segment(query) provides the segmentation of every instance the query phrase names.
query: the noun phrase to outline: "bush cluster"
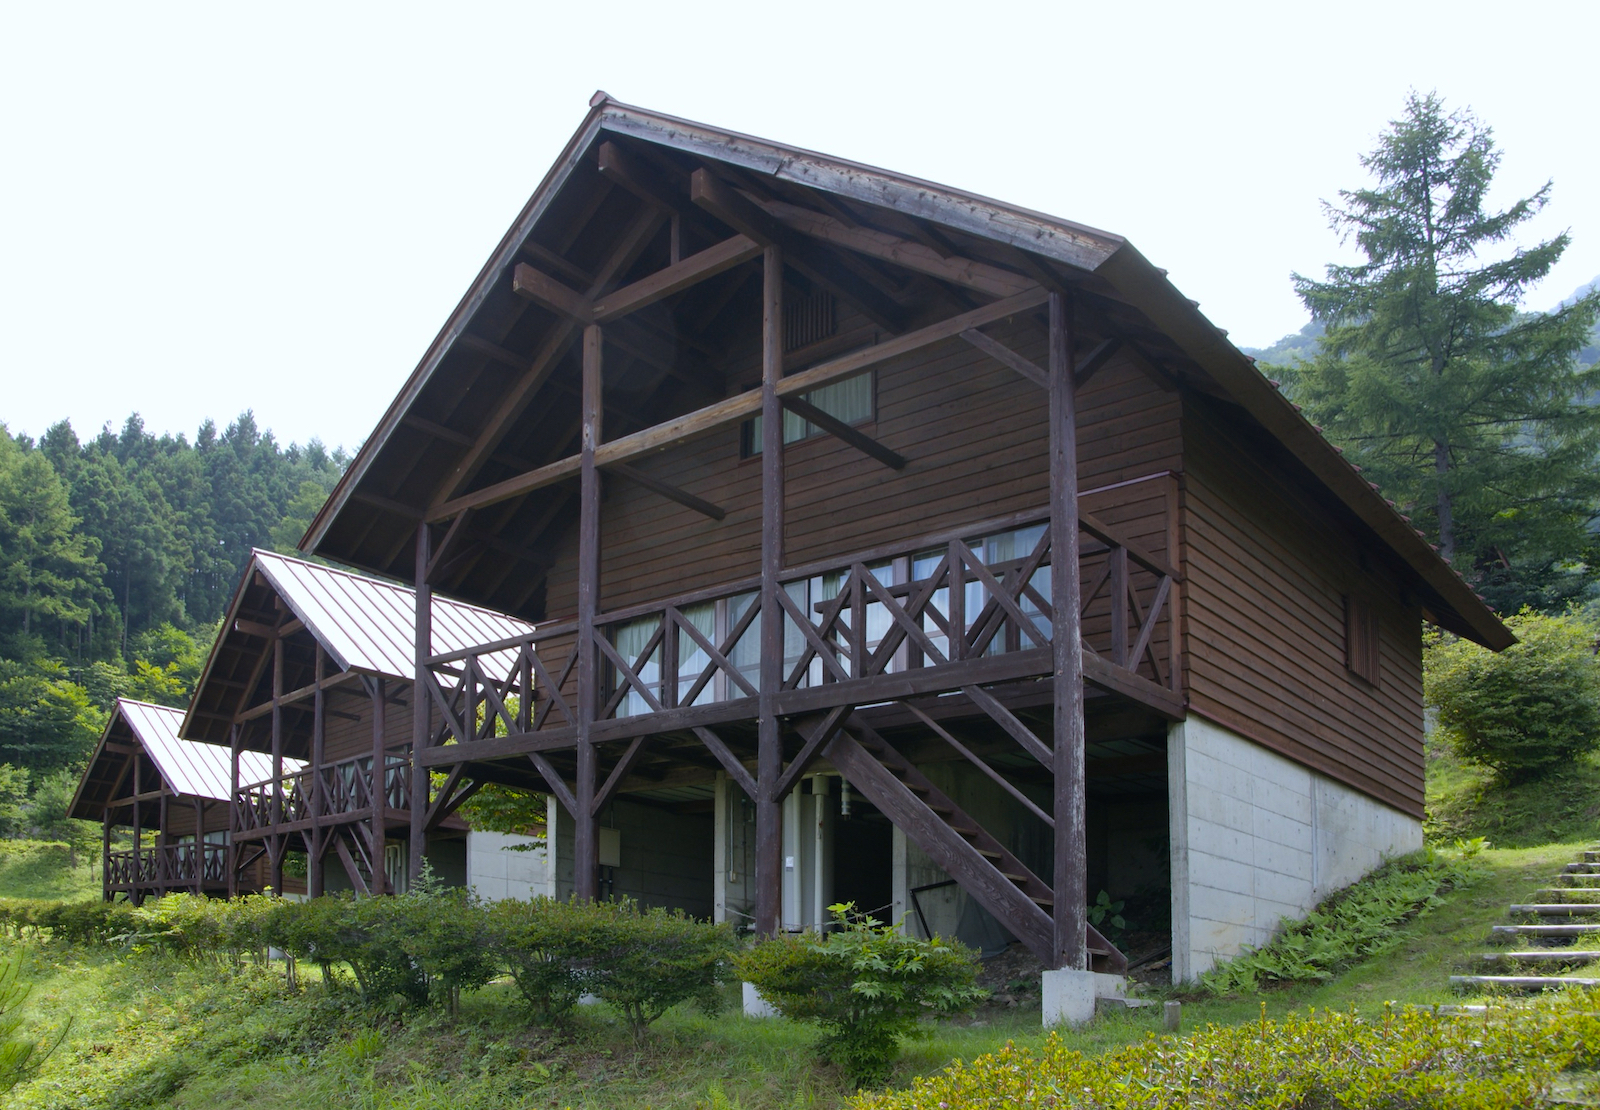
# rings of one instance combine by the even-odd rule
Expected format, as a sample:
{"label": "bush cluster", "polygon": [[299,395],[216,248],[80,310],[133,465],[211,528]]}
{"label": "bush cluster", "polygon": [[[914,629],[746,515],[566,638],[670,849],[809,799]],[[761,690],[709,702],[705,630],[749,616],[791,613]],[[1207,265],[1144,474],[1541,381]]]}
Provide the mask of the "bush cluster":
{"label": "bush cluster", "polygon": [[840,1067],[859,1085],[874,1085],[885,1080],[902,1038],[917,1034],[922,1017],[967,1012],[987,993],[977,986],[977,960],[971,951],[936,938],[927,941],[900,935],[894,928],[869,917],[853,914],[849,904],[830,906],[839,927],[836,931],[782,936],[760,944],[736,957],[735,966],[742,978],[755,985],[764,999],[786,1017],[819,1025],[826,1033],[819,1046],[822,1056]]}
{"label": "bush cluster", "polygon": [[1346,1110],[1454,1110],[1465,1107],[1506,1108],[1545,1105],[1563,1071],[1594,1068],[1600,1061],[1600,1001],[1591,992],[1470,1017],[1442,1015],[1431,1009],[1406,1009],[1364,1019],[1352,1013],[1292,1014],[1278,1021],[1262,1020],[1231,1027],[1212,1026],[1182,1039],[1169,1036],[1093,1056],[1069,1049],[1054,1033],[1037,1052],[1013,1045],[916,1080],[910,1090],[858,1096],[853,1110],[942,1110],[955,1107],[1026,1107],[1086,1110],[1216,1110],[1237,1107],[1340,1107]]}
{"label": "bush cluster", "polygon": [[1439,728],[1462,758],[1489,767],[1507,784],[1538,779],[1571,764],[1578,755],[1600,747],[1600,658],[1595,654],[1600,625],[1576,612],[1552,617],[1527,610],[1506,620],[1519,642],[1499,654],[1460,639],[1436,638],[1425,648],[1424,697],[1437,712]]}
{"label": "bush cluster", "polygon": [[426,882],[396,897],[360,898],[345,893],[300,902],[255,894],[227,901],[176,893],[134,907],[125,902],[38,903],[19,900],[0,901],[0,928],[19,935],[27,930],[73,944],[109,944],[160,949],[193,960],[264,960],[271,949],[322,968],[325,982],[333,985],[347,968],[363,1003],[378,1007],[439,1005],[455,1010],[461,991],[481,987],[500,974],[510,975],[536,1018],[554,1020],[588,993],[614,1006],[638,1037],[671,1006],[689,1000],[714,1009],[736,943],[730,926],[697,921],[678,911],[641,907],[635,902],[559,902],[546,898],[485,904],[465,890]]}

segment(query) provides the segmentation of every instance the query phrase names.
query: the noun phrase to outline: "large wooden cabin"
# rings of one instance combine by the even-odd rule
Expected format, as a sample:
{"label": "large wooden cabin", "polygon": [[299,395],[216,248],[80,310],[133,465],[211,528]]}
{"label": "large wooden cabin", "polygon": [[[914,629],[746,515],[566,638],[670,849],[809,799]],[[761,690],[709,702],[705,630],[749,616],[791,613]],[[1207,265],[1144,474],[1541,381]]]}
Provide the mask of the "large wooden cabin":
{"label": "large wooden cabin", "polygon": [[[412,828],[410,754],[415,602],[411,589],[349,571],[257,550],[238,586],[182,724],[182,735],[237,761],[228,783],[223,827],[231,829],[233,876],[242,878],[264,859],[274,889],[282,889],[285,858],[292,852],[304,853],[307,894],[343,889],[379,894],[406,888]],[[477,787],[455,775],[421,812],[421,840],[441,881],[467,883],[466,826],[453,812]],[[531,635],[532,625],[473,606],[435,597],[432,614],[440,643],[463,646]]]}
{"label": "large wooden cabin", "polygon": [[[1454,570],[1174,285],[1123,238],[956,190],[616,103],[602,94],[356,457],[302,543],[306,551],[416,583],[416,678],[431,694],[412,701],[413,797],[427,789],[427,774],[537,786],[560,804],[553,830],[560,891],[588,897],[634,888],[731,918],[747,912],[760,932],[818,924],[836,896],[979,942],[1020,938],[1051,968],[1120,970],[1126,961],[1085,919],[1093,895],[1156,888],[1171,898],[1174,977],[1191,976],[1393,853],[1420,845],[1423,789],[1420,653],[1424,620],[1496,649],[1512,637]],[[536,630],[472,644],[445,643],[428,599],[435,589],[528,620]],[[411,807],[414,842],[429,807]]]}
{"label": "large wooden cabin", "polygon": [[[235,888],[258,893],[269,879],[263,866],[246,867],[235,882],[229,883],[229,804],[232,794],[232,765],[228,748],[180,739],[184,711],[120,697],[74,795],[69,814],[72,818],[102,822],[102,889],[106,901],[121,896],[139,905],[146,897],[182,892],[216,896]],[[270,762],[256,752],[241,753],[245,775],[267,777]],[[127,827],[132,841],[128,849],[113,848],[113,831]],[[298,762],[289,760],[286,769],[297,770]],[[281,876],[275,889],[284,891]]]}

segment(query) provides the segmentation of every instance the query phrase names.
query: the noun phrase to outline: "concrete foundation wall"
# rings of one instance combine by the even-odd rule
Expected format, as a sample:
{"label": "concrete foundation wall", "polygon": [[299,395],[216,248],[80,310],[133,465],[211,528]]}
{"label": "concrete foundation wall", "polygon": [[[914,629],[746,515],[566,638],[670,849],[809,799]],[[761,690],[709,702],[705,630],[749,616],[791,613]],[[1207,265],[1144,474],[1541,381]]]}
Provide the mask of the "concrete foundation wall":
{"label": "concrete foundation wall", "polygon": [[1328,894],[1358,879],[1386,859],[1422,847],[1422,822],[1192,714],[1186,721],[1171,728],[1168,742],[1169,812],[1172,861],[1173,981],[1189,980],[1245,947],[1262,945],[1274,935],[1282,918],[1301,918]]}
{"label": "concrete foundation wall", "polygon": [[[620,866],[601,869],[600,898],[628,896],[644,906],[680,908],[695,917],[710,918],[713,911],[713,814],[678,814],[662,807],[621,800],[605,808],[601,815],[600,826],[620,831]],[[573,822],[565,810],[555,805],[554,844],[553,895],[565,900],[573,891]]]}
{"label": "concrete foundation wall", "polygon": [[535,897],[553,895],[544,844],[535,838],[490,832],[471,831],[466,840],[466,863],[468,884],[477,896],[489,901],[510,899],[525,900]]}

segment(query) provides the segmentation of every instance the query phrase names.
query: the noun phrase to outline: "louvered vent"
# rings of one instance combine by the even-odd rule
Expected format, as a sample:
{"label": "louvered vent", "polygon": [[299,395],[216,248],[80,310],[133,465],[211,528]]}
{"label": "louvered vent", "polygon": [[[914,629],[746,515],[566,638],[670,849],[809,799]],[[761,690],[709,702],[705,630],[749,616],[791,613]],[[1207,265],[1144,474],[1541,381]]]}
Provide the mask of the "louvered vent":
{"label": "louvered vent", "polygon": [[785,317],[785,351],[792,351],[814,344],[835,334],[836,326],[835,302],[832,295],[824,291],[819,291],[803,296],[786,296],[784,301]]}

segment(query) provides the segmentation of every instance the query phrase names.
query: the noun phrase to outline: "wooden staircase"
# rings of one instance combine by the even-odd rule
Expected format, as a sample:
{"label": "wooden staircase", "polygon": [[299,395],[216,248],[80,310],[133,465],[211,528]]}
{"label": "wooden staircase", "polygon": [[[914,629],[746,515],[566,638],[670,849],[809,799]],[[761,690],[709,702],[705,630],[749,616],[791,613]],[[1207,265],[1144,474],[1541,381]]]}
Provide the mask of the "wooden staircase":
{"label": "wooden staircase", "polygon": [[1493,927],[1491,939],[1510,943],[1514,948],[1484,954],[1481,958],[1484,971],[1480,974],[1450,976],[1451,985],[1461,990],[1490,989],[1505,992],[1527,992],[1576,986],[1589,987],[1600,986],[1600,978],[1561,974],[1576,969],[1600,966],[1600,845],[1583,851],[1578,860],[1565,866],[1553,885],[1536,891],[1537,901],[1509,906],[1509,915],[1523,920]]}
{"label": "wooden staircase", "polygon": [[[1049,967],[1055,966],[1053,890],[949,798],[879,734],[857,721],[838,732],[825,749],[825,756],[847,781],[898,826],[912,841]],[[1087,926],[1091,969],[1116,974],[1125,973],[1128,959],[1092,926]]]}

